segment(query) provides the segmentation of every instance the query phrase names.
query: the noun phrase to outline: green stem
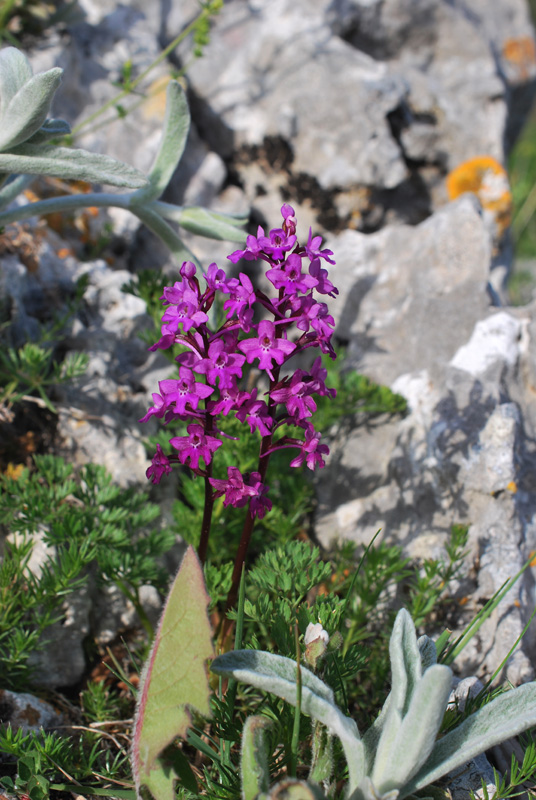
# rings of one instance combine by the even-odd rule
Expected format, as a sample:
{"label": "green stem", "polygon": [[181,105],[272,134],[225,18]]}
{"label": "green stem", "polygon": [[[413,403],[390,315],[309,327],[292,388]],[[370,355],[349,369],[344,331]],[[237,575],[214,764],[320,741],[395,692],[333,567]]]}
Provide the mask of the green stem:
{"label": "green stem", "polygon": [[289,773],[291,777],[296,777],[297,764],[299,741],[300,719],[301,711],[302,687],[302,681],[300,661],[301,652],[300,651],[298,627],[297,622],[295,622],[295,635],[296,657],[296,703],[294,713],[294,720],[291,744],[291,748],[289,768]]}
{"label": "green stem", "polygon": [[167,57],[195,28],[202,17],[207,13],[203,9],[198,16],[162,51],[159,55],[136,79],[129,83],[128,89],[124,89],[111,99],[72,130],[73,137],[81,131],[109,109],[113,107],[124,98],[130,95],[152,70],[167,58]]}
{"label": "green stem", "polygon": [[88,193],[90,194],[70,195],[38,201],[14,210],[0,213],[0,226],[37,216],[53,213],[76,210],[88,207],[116,207],[126,209],[135,215],[162,240],[179,262],[190,260],[197,264],[195,257],[172,228],[154,209],[152,202],[144,207],[139,206],[132,202],[131,195],[126,193],[121,194],[103,193]]}

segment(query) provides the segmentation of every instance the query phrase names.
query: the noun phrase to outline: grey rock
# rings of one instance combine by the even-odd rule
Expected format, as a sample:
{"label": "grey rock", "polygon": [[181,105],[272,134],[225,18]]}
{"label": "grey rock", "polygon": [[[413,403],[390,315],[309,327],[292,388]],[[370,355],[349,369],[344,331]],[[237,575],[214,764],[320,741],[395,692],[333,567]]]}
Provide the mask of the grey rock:
{"label": "grey rock", "polygon": [[62,724],[62,716],[52,705],[30,694],[13,692],[5,689],[0,689],[0,720],[3,725],[10,725],[14,733],[20,730],[24,736],[31,732],[38,733],[43,730],[50,731]]}

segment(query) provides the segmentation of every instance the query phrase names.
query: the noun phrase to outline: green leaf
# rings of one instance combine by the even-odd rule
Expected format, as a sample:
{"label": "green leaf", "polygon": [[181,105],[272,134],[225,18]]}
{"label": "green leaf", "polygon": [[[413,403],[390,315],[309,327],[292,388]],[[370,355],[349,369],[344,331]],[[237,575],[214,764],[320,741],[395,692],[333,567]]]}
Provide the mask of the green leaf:
{"label": "green leaf", "polygon": [[23,85],[31,79],[32,75],[31,65],[26,57],[21,51],[14,47],[8,47],[0,50],[0,114],[2,116],[9,103]]}
{"label": "green leaf", "polygon": [[248,219],[236,218],[200,207],[190,207],[184,208],[176,207],[162,203],[158,207],[163,216],[176,222],[181,226],[192,233],[217,240],[226,240],[243,243],[245,234],[243,228]]}
{"label": "green leaf", "polygon": [[43,124],[27,141],[28,144],[41,144],[53,138],[65,136],[71,133],[70,125],[64,120],[57,118],[47,119]]}
{"label": "green leaf", "polygon": [[9,153],[0,153],[0,172],[47,175],[64,179],[82,180],[91,183],[102,183],[127,188],[138,188],[146,184],[147,180],[143,174],[133,167],[103,154],[96,154],[80,149],[72,149],[48,145],[35,145],[27,143],[18,146]]}
{"label": "green leaf", "polygon": [[157,198],[163,193],[180,161],[185,147],[190,126],[190,114],[186,97],[180,85],[175,81],[169,81],[166,92],[166,106],[161,144],[154,163],[149,175],[149,185],[140,190],[132,199],[133,203],[144,203]]}
{"label": "green leaf", "polygon": [[[211,663],[211,670],[219,674],[239,680],[280,697],[295,707],[297,700],[296,674],[297,670],[296,662],[284,657],[265,652],[252,650],[236,650],[219,656]],[[324,724],[333,733],[339,737],[343,746],[349,769],[349,795],[358,784],[364,774],[364,750],[355,721],[344,715],[336,705],[332,689],[306,668],[301,667],[301,712]]]}
{"label": "green leaf", "polygon": [[269,785],[268,751],[266,740],[266,732],[273,724],[268,718],[260,716],[251,716],[246,719],[242,736],[241,767],[242,800],[255,800],[259,793],[268,791]]}
{"label": "green leaf", "polygon": [[[373,785],[379,795],[383,795],[404,785],[420,768],[426,761],[432,750],[445,713],[447,703],[451,688],[452,672],[447,666],[435,664],[425,672],[413,694],[409,708],[395,732],[395,737],[385,725],[378,747],[378,754],[371,777]],[[383,739],[387,739],[387,747],[383,746]]]}
{"label": "green leaf", "polygon": [[210,716],[209,696],[210,692],[205,666],[206,659],[213,655],[210,625],[206,610],[209,600],[205,590],[202,568],[193,549],[189,546],[168,597],[151,652],[142,677],[133,734],[132,765],[138,797],[142,785],[146,786],[157,800],[174,800],[173,784],[176,778],[174,771],[159,758],[162,751],[177,737],[186,737],[190,721],[189,707],[206,716]]}
{"label": "green leaf", "polygon": [[407,796],[435,781],[447,773],[461,766],[471,759],[494,746],[503,742],[536,725],[536,682],[531,682],[500,695],[470,716],[459,726],[441,738],[436,744],[428,760],[416,775],[401,790],[400,798]]}
{"label": "green leaf", "polygon": [[0,121],[0,152],[13,148],[30,138],[45,122],[53,96],[60,83],[63,71],[59,68],[54,68],[43,73],[39,73],[28,80],[20,87],[14,96],[5,104],[3,94]]}

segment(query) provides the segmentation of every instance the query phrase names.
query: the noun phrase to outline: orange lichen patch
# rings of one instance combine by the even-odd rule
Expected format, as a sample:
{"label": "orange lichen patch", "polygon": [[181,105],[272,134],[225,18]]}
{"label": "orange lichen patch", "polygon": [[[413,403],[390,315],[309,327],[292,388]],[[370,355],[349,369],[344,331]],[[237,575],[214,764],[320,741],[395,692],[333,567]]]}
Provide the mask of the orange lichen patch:
{"label": "orange lichen patch", "polygon": [[467,192],[472,192],[478,197],[483,208],[492,214],[496,224],[499,239],[510,224],[512,213],[512,196],[506,170],[497,160],[490,156],[479,156],[468,160],[459,165],[448,174],[446,184],[449,199],[453,200]]}
{"label": "orange lichen patch", "polygon": [[464,596],[459,600],[459,604],[460,606],[464,606],[469,601],[469,597],[468,596]]}
{"label": "orange lichen patch", "polygon": [[521,36],[523,37],[510,38],[505,41],[502,48],[502,55],[505,60],[515,67],[519,78],[523,80],[527,79],[534,70],[536,63],[536,45],[534,39],[529,36]]}
{"label": "orange lichen patch", "polygon": [[515,607],[520,608],[521,606],[521,605],[520,601],[516,599],[513,604]]}
{"label": "orange lichen patch", "polygon": [[529,556],[531,559],[529,563],[529,566],[534,567],[536,566],[536,554],[534,551],[530,553]]}
{"label": "orange lichen patch", "polygon": [[71,248],[66,247],[62,247],[64,248],[60,248],[57,252],[57,256],[61,259],[64,259],[73,254]]}
{"label": "orange lichen patch", "polygon": [[514,481],[510,481],[507,485],[506,489],[513,494],[517,493],[518,489],[517,485]]}

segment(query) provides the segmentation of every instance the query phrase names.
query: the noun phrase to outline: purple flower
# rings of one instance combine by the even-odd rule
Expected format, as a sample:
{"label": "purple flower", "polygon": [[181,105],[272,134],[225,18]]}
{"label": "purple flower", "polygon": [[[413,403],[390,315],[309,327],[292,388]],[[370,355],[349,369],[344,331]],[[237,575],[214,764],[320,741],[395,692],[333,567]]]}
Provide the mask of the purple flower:
{"label": "purple flower", "polygon": [[174,437],[170,439],[170,443],[178,452],[178,457],[181,464],[185,464],[188,459],[191,461],[189,465],[193,470],[198,468],[200,458],[203,458],[206,466],[211,462],[213,453],[222,445],[222,441],[208,434],[206,434],[202,426],[194,423],[187,426],[188,437]]}
{"label": "purple flower", "polygon": [[284,218],[283,227],[287,233],[287,234],[292,235],[296,233],[297,220],[296,220],[294,208],[288,204],[283,204],[281,211],[283,218]]}
{"label": "purple flower", "polygon": [[236,385],[220,388],[220,397],[218,401],[209,401],[207,405],[207,411],[212,416],[216,416],[220,414],[226,416],[233,410],[237,409],[239,406],[239,391]]}
{"label": "purple flower", "polygon": [[228,283],[228,287],[230,296],[224,303],[224,310],[226,310],[228,318],[232,317],[235,313],[239,316],[247,307],[251,307],[256,300],[256,296],[251,281],[247,275],[240,273],[239,279],[235,278],[231,279]]}
{"label": "purple flower", "polygon": [[302,466],[305,461],[309,469],[314,470],[317,466],[324,467],[325,463],[322,455],[329,455],[329,448],[325,445],[320,444],[321,433],[315,431],[313,427],[310,423],[305,423],[306,429],[306,435],[305,440],[300,447],[300,453],[290,463],[290,467],[297,467]]}
{"label": "purple flower", "polygon": [[215,497],[224,496],[224,506],[231,505],[236,508],[244,507],[249,501],[252,516],[258,516],[262,519],[265,514],[272,506],[271,501],[265,495],[269,488],[262,483],[260,473],[256,472],[243,476],[237,468],[230,466],[228,470],[228,480],[209,478],[209,481],[215,490]]}
{"label": "purple flower", "polygon": [[182,300],[176,304],[171,305],[167,308],[162,317],[162,322],[167,323],[167,327],[169,331],[177,331],[179,324],[182,324],[184,333],[193,327],[197,327],[203,323],[208,321],[208,315],[199,309],[199,297],[196,292],[189,288],[183,291]]}
{"label": "purple flower", "polygon": [[286,358],[296,349],[296,345],[283,338],[276,337],[276,328],[274,323],[268,320],[262,320],[258,326],[258,337],[249,338],[239,343],[238,348],[245,353],[247,361],[251,364],[255,358],[259,358],[259,368],[265,370],[273,381],[272,366],[274,360],[278,365],[282,365]]}
{"label": "purple flower", "polygon": [[315,412],[317,407],[315,402],[311,395],[315,392],[315,388],[312,384],[304,382],[301,377],[306,374],[302,370],[298,370],[286,385],[271,392],[272,399],[279,403],[285,403],[290,416],[297,420],[303,419],[311,416]]}
{"label": "purple flower", "polygon": [[238,250],[229,255],[227,259],[236,264],[240,259],[251,260],[257,260],[259,257],[262,249],[259,243],[259,238],[264,237],[264,229],[259,225],[256,237],[252,235],[248,235],[246,239],[246,248],[243,250]]}
{"label": "purple flower", "polygon": [[242,373],[242,366],[245,361],[245,357],[241,354],[227,351],[225,343],[222,339],[218,339],[209,345],[208,356],[197,362],[193,368],[195,372],[205,374],[209,383],[215,387],[218,378],[220,389],[233,386],[235,382],[235,376],[241,377]]}
{"label": "purple flower", "polygon": [[285,257],[285,253],[291,250],[295,245],[297,240],[295,234],[289,235],[283,228],[270,230],[268,237],[264,236],[258,236],[258,243],[262,252],[269,256],[272,261],[280,261]]}
{"label": "purple flower", "polygon": [[166,408],[175,403],[175,413],[181,415],[197,410],[200,399],[205,399],[213,393],[213,388],[202,383],[195,381],[192,370],[185,366],[179,367],[179,380],[169,379],[159,382],[159,386],[165,397]]}
{"label": "purple flower", "polygon": [[151,466],[146,470],[146,477],[151,479],[154,484],[158,484],[164,474],[169,474],[172,470],[171,463],[162,450],[160,445],[158,443],[155,455],[153,457]]}
{"label": "purple flower", "polygon": [[308,241],[305,247],[306,254],[312,262],[315,259],[324,259],[333,266],[336,262],[328,257],[333,255],[332,251],[327,249],[323,250],[319,249],[323,239],[319,236],[313,238],[311,229],[310,227]]}
{"label": "purple flower", "polygon": [[227,276],[224,270],[217,267],[216,263],[211,263],[208,268],[205,277],[208,286],[213,292],[220,291],[227,294],[229,290],[227,286]]}
{"label": "purple flower", "polygon": [[278,291],[283,288],[285,295],[295,295],[299,292],[305,293],[316,286],[318,282],[316,278],[309,274],[302,274],[302,259],[296,254],[292,253],[287,257],[286,262],[275,268],[271,269],[266,272],[266,276]]}
{"label": "purple flower", "polygon": [[339,292],[328,279],[328,273],[326,269],[321,268],[320,262],[320,258],[316,258],[310,263],[309,272],[317,281],[316,291],[322,294],[327,294],[332,297],[335,297]]}
{"label": "purple flower", "polygon": [[235,416],[240,422],[245,422],[246,419],[252,433],[258,429],[262,437],[269,435],[273,423],[273,419],[268,412],[268,408],[264,400],[257,400],[257,390],[255,387],[251,393],[245,392],[241,393],[242,397],[239,399],[240,407]]}

